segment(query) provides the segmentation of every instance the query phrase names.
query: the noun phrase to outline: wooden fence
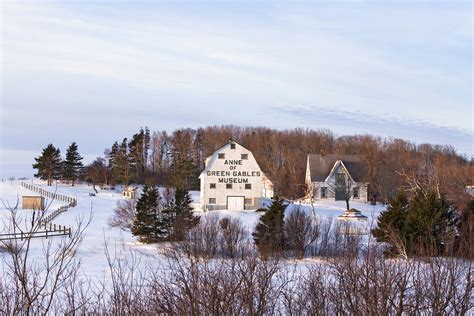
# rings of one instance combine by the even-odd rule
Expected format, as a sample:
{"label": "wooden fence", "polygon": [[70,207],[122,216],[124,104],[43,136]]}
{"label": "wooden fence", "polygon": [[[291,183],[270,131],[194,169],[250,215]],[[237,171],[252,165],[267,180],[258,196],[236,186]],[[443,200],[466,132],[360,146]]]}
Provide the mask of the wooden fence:
{"label": "wooden fence", "polygon": [[41,223],[45,224],[49,223],[55,218],[62,213],[66,212],[68,210],[69,206],[62,206],[46,216],[47,217],[42,218]]}
{"label": "wooden fence", "polygon": [[47,238],[59,236],[66,236],[71,237],[72,232],[71,227],[68,227],[49,223],[49,228],[48,224],[44,224],[45,229],[36,231],[24,232],[8,233],[0,234],[0,241],[11,240],[22,240],[34,238]]}
{"label": "wooden fence", "polygon": [[75,198],[69,197],[65,195],[59,194],[45,190],[40,187],[25,182],[21,182],[22,187],[26,188],[27,189],[38,193],[42,196],[52,199],[68,203],[69,207],[74,207],[77,205],[77,201]]}
{"label": "wooden fence", "polygon": [[66,212],[71,207],[77,206],[77,199],[64,195],[50,192],[32,184],[21,182],[22,187],[40,194],[41,196],[67,203],[67,205],[62,206],[52,212],[40,220],[40,229],[36,231],[7,233],[0,234],[0,241],[11,240],[22,240],[32,238],[48,238],[58,236],[67,236],[71,237],[72,231],[71,227],[53,224],[50,222],[60,214]]}

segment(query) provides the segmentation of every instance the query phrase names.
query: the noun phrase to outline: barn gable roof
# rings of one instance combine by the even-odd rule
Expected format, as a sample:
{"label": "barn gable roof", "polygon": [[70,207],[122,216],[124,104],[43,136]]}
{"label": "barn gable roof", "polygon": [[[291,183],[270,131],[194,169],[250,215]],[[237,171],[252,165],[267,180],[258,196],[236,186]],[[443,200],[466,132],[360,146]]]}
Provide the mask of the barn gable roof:
{"label": "barn gable roof", "polygon": [[[234,140],[230,139],[226,144],[222,146],[217,149],[210,155],[206,158],[206,162],[204,170],[200,174],[199,178],[202,178],[210,168],[212,168],[213,163],[218,159],[217,154],[228,147],[232,144],[236,144],[235,145],[244,149],[248,151],[249,155],[254,159],[255,159],[252,152],[248,149]],[[257,165],[258,167],[258,162]]]}
{"label": "barn gable roof", "polygon": [[339,161],[341,161],[350,174],[351,177],[357,182],[368,182],[368,169],[366,163],[363,162],[361,155],[348,155],[330,154],[326,155],[316,154],[310,154],[308,157],[308,164],[311,180],[313,182],[325,182],[326,178],[329,176],[335,165]]}

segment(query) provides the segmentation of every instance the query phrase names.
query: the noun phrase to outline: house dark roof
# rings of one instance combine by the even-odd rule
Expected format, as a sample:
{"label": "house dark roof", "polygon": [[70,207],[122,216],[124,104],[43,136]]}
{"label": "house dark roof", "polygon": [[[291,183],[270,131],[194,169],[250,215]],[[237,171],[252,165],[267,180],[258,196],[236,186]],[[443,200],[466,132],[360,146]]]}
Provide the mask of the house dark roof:
{"label": "house dark roof", "polygon": [[352,178],[357,182],[368,182],[368,169],[366,164],[362,160],[362,155],[346,155],[330,154],[326,155],[316,154],[309,154],[308,158],[311,180],[313,182],[324,182],[330,173],[335,164],[339,160],[341,160],[346,168],[347,168]]}

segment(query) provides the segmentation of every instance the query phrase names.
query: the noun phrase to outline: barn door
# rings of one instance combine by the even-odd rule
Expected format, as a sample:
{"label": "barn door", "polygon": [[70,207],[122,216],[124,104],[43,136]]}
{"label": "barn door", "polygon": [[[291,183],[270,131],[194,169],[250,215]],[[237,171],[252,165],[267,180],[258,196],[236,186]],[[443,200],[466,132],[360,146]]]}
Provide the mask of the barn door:
{"label": "barn door", "polygon": [[227,199],[227,210],[232,210],[230,211],[237,210],[244,210],[244,197],[238,196],[228,196]]}

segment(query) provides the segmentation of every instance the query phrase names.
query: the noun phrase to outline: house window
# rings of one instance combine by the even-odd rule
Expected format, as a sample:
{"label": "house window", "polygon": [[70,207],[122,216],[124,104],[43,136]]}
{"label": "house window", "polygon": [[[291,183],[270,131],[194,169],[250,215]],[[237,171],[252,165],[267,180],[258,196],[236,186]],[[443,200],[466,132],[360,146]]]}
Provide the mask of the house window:
{"label": "house window", "polygon": [[241,159],[244,160],[248,160],[248,154],[241,154]]}
{"label": "house window", "polygon": [[226,184],[226,189],[232,189],[232,185],[233,184],[230,183]]}
{"label": "house window", "polygon": [[219,153],[218,156],[219,159],[225,159],[225,154],[223,153]]}
{"label": "house window", "polygon": [[322,187],[321,190],[321,198],[327,198],[327,189],[326,187]]}
{"label": "house window", "polygon": [[245,183],[245,189],[248,190],[252,189],[252,185],[247,183],[246,185]]}
{"label": "house window", "polygon": [[353,197],[354,199],[358,199],[360,198],[359,193],[359,189],[358,187],[354,187],[353,190]]}
{"label": "house window", "polygon": [[235,143],[231,143],[230,148],[232,149],[236,149],[236,147]]}
{"label": "house window", "polygon": [[244,202],[246,206],[252,206],[253,204],[253,199],[251,198],[245,198]]}
{"label": "house window", "polygon": [[209,198],[209,204],[216,204],[216,198]]}
{"label": "house window", "polygon": [[210,189],[216,189],[216,183],[210,183]]}

